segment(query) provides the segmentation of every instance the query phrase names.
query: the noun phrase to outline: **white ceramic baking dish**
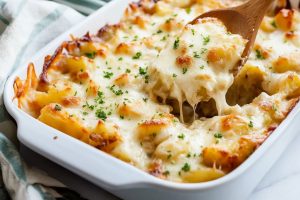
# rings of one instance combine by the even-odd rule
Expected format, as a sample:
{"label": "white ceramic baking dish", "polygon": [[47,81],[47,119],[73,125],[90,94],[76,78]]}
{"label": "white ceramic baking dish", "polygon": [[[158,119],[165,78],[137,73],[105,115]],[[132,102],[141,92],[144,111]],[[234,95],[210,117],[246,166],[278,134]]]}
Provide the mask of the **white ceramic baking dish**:
{"label": "white ceramic baking dish", "polygon": [[[300,117],[299,113],[300,105],[297,105],[289,115],[265,142],[261,147],[257,150],[241,165],[231,173],[219,179],[209,182],[193,184],[184,184],[165,181],[154,177],[130,165],[125,163],[90,146],[40,122],[18,108],[15,102],[13,102],[14,93],[13,88],[13,83],[16,77],[19,76],[25,79],[26,71],[28,63],[24,63],[24,65],[11,75],[6,84],[4,95],[4,100],[7,110],[15,119],[18,125],[18,137],[21,142],[33,150],[81,176],[101,187],[102,187],[123,199],[164,200],[162,199],[183,200],[192,200],[196,199],[211,200],[239,200],[246,199],[274,163],[280,156],[287,146],[294,138],[298,134],[300,127],[296,121],[300,121]],[[59,37],[44,48],[37,55],[30,59],[35,65],[38,73],[40,74],[45,55],[53,53],[55,49],[62,41],[69,40],[69,34],[71,33],[76,36],[81,36],[88,31],[94,33],[101,27],[107,23],[114,23],[118,22],[125,8],[131,0],[114,0],[87,18],[86,20]],[[53,138],[57,135],[57,139]]]}

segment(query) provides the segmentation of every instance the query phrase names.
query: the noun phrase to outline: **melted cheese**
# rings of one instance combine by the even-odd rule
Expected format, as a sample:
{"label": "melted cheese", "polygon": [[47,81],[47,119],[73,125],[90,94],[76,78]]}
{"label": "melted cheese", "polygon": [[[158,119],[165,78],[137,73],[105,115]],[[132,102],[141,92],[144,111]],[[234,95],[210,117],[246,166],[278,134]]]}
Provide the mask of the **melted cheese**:
{"label": "melted cheese", "polygon": [[200,19],[197,24],[192,25],[188,24],[174,42],[174,38],[170,39],[165,49],[161,51],[157,58],[151,65],[149,71],[151,79],[148,89],[154,96],[159,96],[164,99],[171,98],[177,99],[179,103],[182,120],[183,122],[182,107],[182,103],[186,101],[194,108],[200,101],[207,101],[213,98],[216,102],[219,115],[228,107],[225,97],[228,89],[233,84],[233,76],[231,72],[241,59],[241,55],[245,47],[246,41],[239,35],[229,33],[226,28],[219,20],[211,18]]}
{"label": "melted cheese", "polygon": [[[239,59],[246,42],[238,35],[228,34],[224,26],[216,20],[209,19],[193,25],[185,25],[200,14],[209,10],[240,4],[242,1],[232,0],[220,1],[216,0],[198,1],[187,0],[183,1],[163,0],[156,2],[149,0],[143,0],[138,4],[130,4],[119,24],[104,27],[95,35],[87,35],[62,44],[52,58],[46,57],[46,64],[50,63],[39,81],[31,65],[29,65],[26,82],[17,78],[14,89],[21,108],[39,120],[141,169],[159,178],[179,182],[202,182],[219,178],[237,167],[265,140],[287,115],[297,102],[300,94],[299,57],[299,49],[300,20],[298,11],[282,10],[275,16],[265,17],[252,52],[246,64],[234,79],[230,71]],[[197,114],[191,126],[184,123],[171,113],[193,113],[188,106],[181,106],[184,101],[188,102]],[[177,104],[168,101],[168,97],[180,101],[180,110]]]}

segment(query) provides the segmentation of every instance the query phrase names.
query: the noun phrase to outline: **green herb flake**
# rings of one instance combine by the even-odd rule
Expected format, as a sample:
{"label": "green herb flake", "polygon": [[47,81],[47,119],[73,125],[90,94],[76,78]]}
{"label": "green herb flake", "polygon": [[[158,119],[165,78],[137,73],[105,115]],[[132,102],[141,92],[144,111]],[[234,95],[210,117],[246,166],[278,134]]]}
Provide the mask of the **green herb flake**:
{"label": "green herb flake", "polygon": [[218,139],[222,138],[223,137],[222,133],[218,132],[214,134],[214,137]]}
{"label": "green herb flake", "polygon": [[159,41],[166,41],[167,37],[165,36]]}
{"label": "green herb flake", "polygon": [[193,29],[191,29],[192,35],[195,35],[195,30]]}
{"label": "green herb flake", "polygon": [[136,60],[141,58],[142,54],[141,52],[137,52],[132,58],[132,59]]}
{"label": "green herb flake", "polygon": [[97,118],[101,119],[105,121],[107,119],[107,115],[106,114],[102,109],[97,109],[99,110],[96,110],[95,114]]}
{"label": "green herb flake", "polygon": [[92,52],[90,53],[85,53],[85,56],[91,59],[94,59],[96,55],[96,52]]}
{"label": "green herb flake", "polygon": [[171,173],[167,170],[163,172],[164,177],[165,176],[167,176]]}
{"label": "green herb flake", "polygon": [[126,69],[125,73],[126,72],[127,73],[131,73],[131,70],[130,69]]}
{"label": "green herb flake", "polygon": [[103,75],[104,78],[109,79],[113,76],[113,73],[112,72],[108,72],[104,71],[103,74],[104,72],[104,77]]}
{"label": "green herb flake", "polygon": [[195,58],[201,58],[201,55],[197,52],[193,52],[194,59]]}
{"label": "green herb flake", "polygon": [[138,40],[138,36],[136,35],[135,34],[133,41],[137,41]]}
{"label": "green herb flake", "polygon": [[188,70],[187,68],[183,68],[182,71],[183,74],[186,74]]}
{"label": "green herb flake", "polygon": [[183,167],[180,169],[185,172],[191,171],[190,170],[190,165],[187,163],[185,163]]}
{"label": "green herb flake", "polygon": [[180,41],[179,38],[177,38],[174,43],[173,45],[173,49],[178,49]]}
{"label": "green herb flake", "polygon": [[248,125],[250,128],[254,128],[252,127],[254,126],[252,121],[250,121]]}
{"label": "green herb flake", "polygon": [[142,75],[146,75],[147,73],[147,68],[145,68],[139,67],[139,74]]}
{"label": "green herb flake", "polygon": [[148,100],[148,98],[143,98],[143,100],[146,104]]}
{"label": "green herb flake", "polygon": [[210,41],[210,36],[203,36],[203,45],[207,45]]}
{"label": "green herb flake", "polygon": [[178,134],[178,138],[183,140],[185,137],[185,136],[182,132],[179,136]]}
{"label": "green herb flake", "polygon": [[97,98],[96,96],[95,102],[99,104],[104,104],[105,103],[104,100],[104,93],[100,91],[97,92]]}
{"label": "green herb flake", "polygon": [[277,28],[277,25],[274,19],[271,23],[271,25],[275,28]]}
{"label": "green herb flake", "polygon": [[116,96],[118,96],[123,95],[123,91],[120,89],[116,90],[115,87],[115,85],[114,85],[109,88]]}
{"label": "green herb flake", "polygon": [[174,72],[172,76],[174,77],[172,78],[174,78],[178,77],[177,76]]}
{"label": "green herb flake", "polygon": [[205,67],[203,64],[201,67],[200,65],[200,69],[204,69]]}
{"label": "green herb flake", "polygon": [[61,109],[62,109],[60,105],[56,104],[54,108],[56,111],[61,111]]}
{"label": "green herb flake", "polygon": [[256,58],[260,60],[264,60],[265,58],[262,54],[260,50],[257,49],[256,52]]}
{"label": "green herb flake", "polygon": [[205,48],[201,48],[201,52],[199,53],[203,54],[207,52],[207,49]]}
{"label": "green herb flake", "polygon": [[191,13],[191,8],[189,7],[185,9],[186,13],[189,14]]}

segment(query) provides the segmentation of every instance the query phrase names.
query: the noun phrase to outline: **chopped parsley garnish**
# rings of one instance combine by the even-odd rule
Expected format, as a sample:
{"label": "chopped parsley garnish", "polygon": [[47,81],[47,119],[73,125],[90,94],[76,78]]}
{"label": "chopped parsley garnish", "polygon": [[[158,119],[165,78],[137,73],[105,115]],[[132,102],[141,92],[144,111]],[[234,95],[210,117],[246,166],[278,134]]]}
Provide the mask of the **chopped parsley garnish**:
{"label": "chopped parsley garnish", "polygon": [[248,125],[250,128],[254,128],[252,127],[254,126],[252,121],[250,121]]}
{"label": "chopped parsley garnish", "polygon": [[114,85],[109,88],[114,94],[118,96],[123,95],[123,91],[121,89],[115,90],[115,85]]}
{"label": "chopped parsley garnish", "polygon": [[182,132],[179,136],[178,134],[178,138],[183,140],[185,137],[185,136]]}
{"label": "chopped parsley garnish", "polygon": [[163,32],[162,30],[159,30],[155,33],[159,34]]}
{"label": "chopped parsley garnish", "polygon": [[99,91],[98,90],[97,95],[96,100],[95,98],[96,103],[100,104],[104,104],[104,93]]}
{"label": "chopped parsley garnish", "polygon": [[275,28],[277,28],[277,24],[276,24],[275,20],[271,22],[271,25]]}
{"label": "chopped parsley garnish", "polygon": [[138,58],[139,60],[142,55],[142,53],[140,52],[138,52],[131,58],[137,60]]}
{"label": "chopped parsley garnish", "polygon": [[86,56],[91,59],[94,59],[96,55],[96,52],[93,52],[89,53],[85,53],[85,57]]}
{"label": "chopped parsley garnish", "polygon": [[210,36],[206,36],[204,37],[203,35],[203,45],[207,45],[210,41]]}
{"label": "chopped parsley garnish", "polygon": [[60,105],[56,104],[54,108],[55,108],[56,111],[61,111],[61,109],[62,109]]}
{"label": "chopped parsley garnish", "polygon": [[195,35],[195,30],[193,29],[191,29],[192,34]]}
{"label": "chopped parsley garnish", "polygon": [[194,56],[193,54],[194,58],[201,58],[201,56],[197,53],[199,52],[193,52]]}
{"label": "chopped parsley garnish", "polygon": [[190,170],[190,165],[187,163],[185,163],[183,167],[180,169],[185,172],[191,171]]}
{"label": "chopped parsley garnish", "polygon": [[175,78],[177,77],[177,76],[174,72],[172,76]]}
{"label": "chopped parsley garnish", "polygon": [[207,49],[205,48],[201,48],[201,52],[199,53],[203,54],[207,52]]}
{"label": "chopped parsley garnish", "polygon": [[150,77],[147,73],[147,71],[148,67],[144,68],[139,67],[139,75],[144,76],[145,82],[145,83],[149,83],[149,79]]}
{"label": "chopped parsley garnish", "polygon": [[123,57],[121,57],[117,60],[120,61],[124,60],[123,59]]}
{"label": "chopped parsley garnish", "polygon": [[222,133],[218,132],[214,134],[214,137],[219,139],[223,137]]}
{"label": "chopped parsley garnish", "polygon": [[177,38],[174,43],[173,45],[173,49],[178,49],[180,40],[178,39],[180,38]]}
{"label": "chopped parsley garnish", "polygon": [[124,119],[124,116],[118,116],[122,119]]}
{"label": "chopped parsley garnish", "polygon": [[77,96],[77,91],[75,91],[74,96]]}
{"label": "chopped parsley garnish", "polygon": [[97,111],[96,109],[95,115],[96,113],[96,118],[97,116],[100,120],[101,119],[105,121],[107,119],[107,115],[106,114],[102,109],[98,109]]}
{"label": "chopped parsley garnish", "polygon": [[189,14],[191,13],[191,8],[189,7],[187,8],[186,9],[186,13]]}
{"label": "chopped parsley garnish", "polygon": [[188,46],[191,48],[195,46],[192,44]]}
{"label": "chopped parsley garnish", "polygon": [[204,69],[205,66],[203,65],[199,67],[201,68],[199,69]]}
{"label": "chopped parsley garnish", "polygon": [[139,74],[142,75],[146,75],[147,73],[147,68],[143,68],[139,67]]}
{"label": "chopped parsley garnish", "polygon": [[183,74],[186,74],[188,70],[187,68],[183,68],[182,71]]}
{"label": "chopped parsley garnish", "polygon": [[265,58],[262,54],[260,50],[257,49],[256,52],[256,58],[260,60],[264,60]]}
{"label": "chopped parsley garnish", "polygon": [[88,112],[84,111],[83,114],[84,115],[88,115]]}
{"label": "chopped parsley garnish", "polygon": [[143,101],[146,102],[148,101],[148,98],[143,98]]}
{"label": "chopped parsley garnish", "polygon": [[185,156],[188,158],[192,157],[191,156],[191,153],[189,153]]}
{"label": "chopped parsley garnish", "polygon": [[163,175],[167,176],[171,173],[167,170],[163,172]]}
{"label": "chopped parsley garnish", "polygon": [[109,79],[113,76],[113,73],[112,72],[108,72],[104,71],[104,76],[102,77]]}
{"label": "chopped parsley garnish", "polygon": [[167,38],[165,35],[161,40],[161,41],[165,41]]}
{"label": "chopped parsley garnish", "polygon": [[129,73],[132,71],[130,69],[125,69],[127,70],[124,72]]}
{"label": "chopped parsley garnish", "polygon": [[89,105],[89,104],[86,100],[86,104],[85,104],[81,107],[86,108],[86,107],[89,108],[90,110],[94,110],[95,106],[93,105]]}
{"label": "chopped parsley garnish", "polygon": [[139,36],[135,35],[133,41],[137,41],[138,37]]}
{"label": "chopped parsley garnish", "polygon": [[168,18],[166,21],[166,23],[171,23],[169,22],[175,19],[172,18]]}

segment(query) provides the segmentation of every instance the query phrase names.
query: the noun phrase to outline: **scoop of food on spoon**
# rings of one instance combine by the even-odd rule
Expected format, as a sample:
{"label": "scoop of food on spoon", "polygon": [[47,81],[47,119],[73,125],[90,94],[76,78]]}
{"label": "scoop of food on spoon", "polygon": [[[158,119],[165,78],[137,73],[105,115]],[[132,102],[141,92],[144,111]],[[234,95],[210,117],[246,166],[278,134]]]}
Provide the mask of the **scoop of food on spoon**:
{"label": "scoop of food on spoon", "polygon": [[248,41],[242,54],[242,59],[233,72],[235,76],[240,69],[247,60],[250,53],[253,45],[255,41],[258,30],[261,23],[265,14],[270,6],[275,0],[249,0],[243,4],[236,7],[222,9],[214,10],[204,13],[193,20],[188,24],[195,24],[200,19],[209,17],[216,18],[223,22],[223,23],[227,28],[227,30],[233,34],[238,34]]}

